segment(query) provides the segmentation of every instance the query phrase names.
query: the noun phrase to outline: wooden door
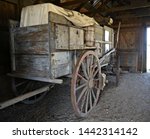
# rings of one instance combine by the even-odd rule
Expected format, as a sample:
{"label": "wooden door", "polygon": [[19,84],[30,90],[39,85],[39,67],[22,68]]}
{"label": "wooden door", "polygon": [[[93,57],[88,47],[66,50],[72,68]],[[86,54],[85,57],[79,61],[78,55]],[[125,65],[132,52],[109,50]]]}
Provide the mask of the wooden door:
{"label": "wooden door", "polygon": [[119,41],[118,50],[120,56],[121,66],[123,68],[133,72],[137,72],[138,70],[138,60],[140,44],[140,32],[139,28],[124,28],[120,30],[120,37]]}

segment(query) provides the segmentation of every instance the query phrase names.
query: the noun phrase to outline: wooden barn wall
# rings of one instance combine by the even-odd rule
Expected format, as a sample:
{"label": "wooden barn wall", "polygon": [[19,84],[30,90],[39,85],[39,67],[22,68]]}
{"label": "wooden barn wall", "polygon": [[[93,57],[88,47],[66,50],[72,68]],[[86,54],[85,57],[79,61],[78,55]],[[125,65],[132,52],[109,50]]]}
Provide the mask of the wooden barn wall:
{"label": "wooden barn wall", "polygon": [[16,20],[18,15],[18,7],[16,3],[14,2],[4,1],[0,1],[0,75],[3,74],[7,73],[9,70],[10,64],[9,47],[9,19],[13,19]]}
{"label": "wooden barn wall", "polygon": [[142,25],[135,26],[123,27],[122,27],[120,31],[120,35],[118,47],[118,52],[120,56],[120,61],[122,69],[127,70],[131,72],[135,72],[142,71],[143,69],[143,50],[144,45],[143,38],[143,30],[144,32]]}
{"label": "wooden barn wall", "polygon": [[4,98],[3,102],[7,97],[8,99],[8,96],[12,95],[11,90],[11,81],[9,77],[7,76],[6,76],[9,71],[10,73],[10,51],[9,32],[9,19],[14,19],[14,20],[18,19],[19,12],[18,5],[18,0],[9,0],[5,1],[0,0],[0,99]]}

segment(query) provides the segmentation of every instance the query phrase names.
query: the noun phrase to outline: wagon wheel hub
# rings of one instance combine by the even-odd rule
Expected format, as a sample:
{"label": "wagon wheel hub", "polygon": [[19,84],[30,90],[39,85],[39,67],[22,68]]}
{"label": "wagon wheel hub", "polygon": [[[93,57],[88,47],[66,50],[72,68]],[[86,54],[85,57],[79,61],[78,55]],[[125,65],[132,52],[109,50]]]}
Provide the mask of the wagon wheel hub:
{"label": "wagon wheel hub", "polygon": [[89,79],[88,86],[90,89],[94,87],[94,83],[93,79]]}

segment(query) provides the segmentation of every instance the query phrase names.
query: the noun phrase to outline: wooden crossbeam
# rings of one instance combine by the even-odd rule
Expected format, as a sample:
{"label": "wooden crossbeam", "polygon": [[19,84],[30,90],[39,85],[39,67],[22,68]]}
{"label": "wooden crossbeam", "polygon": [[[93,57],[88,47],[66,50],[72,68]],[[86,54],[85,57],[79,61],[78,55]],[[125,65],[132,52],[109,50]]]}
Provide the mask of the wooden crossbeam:
{"label": "wooden crossbeam", "polygon": [[95,14],[97,13],[101,14],[101,11],[100,13],[101,9],[101,8],[105,7],[111,0],[104,0],[97,10]]}
{"label": "wooden crossbeam", "polygon": [[75,10],[79,11],[88,1],[83,2],[83,0],[81,3]]}
{"label": "wooden crossbeam", "polygon": [[114,17],[116,19],[122,19],[135,18],[150,17],[150,15],[149,8],[144,8],[136,10],[129,11],[131,10],[118,12],[110,14],[110,16]]}
{"label": "wooden crossbeam", "polygon": [[150,13],[146,13],[144,14],[143,12],[142,14],[134,15],[133,14],[127,15],[123,15],[125,14],[117,16],[116,15],[115,19],[123,19],[136,18],[149,17],[150,17]]}
{"label": "wooden crossbeam", "polygon": [[38,94],[40,94],[44,92],[49,90],[49,86],[44,86],[46,87],[43,87],[39,89],[29,92],[26,94],[24,94],[20,96],[16,97],[2,103],[0,103],[0,109],[3,109],[7,107],[17,103],[26,99],[34,96]]}
{"label": "wooden crossbeam", "polygon": [[75,5],[81,3],[89,1],[90,0],[81,0],[83,1],[79,0],[76,0],[72,1],[61,3],[58,5],[63,7],[66,6]]}
{"label": "wooden crossbeam", "polygon": [[143,4],[131,6],[125,6],[112,8],[107,10],[106,12],[107,14],[112,13],[118,12],[122,11],[133,10],[144,8],[149,8],[150,6],[150,2],[146,3],[148,4]]}
{"label": "wooden crossbeam", "polygon": [[117,0],[118,3],[124,5],[130,5],[132,3],[128,0]]}
{"label": "wooden crossbeam", "polygon": [[91,9],[88,13],[88,14],[93,13],[93,17],[97,12],[101,17],[103,17],[100,11],[102,10],[100,9],[104,7],[112,0],[103,0],[102,3],[97,9],[93,7],[91,7]]}
{"label": "wooden crossbeam", "polygon": [[91,5],[90,7],[90,11],[87,13],[92,13],[92,14],[94,17],[96,13],[100,15],[98,16],[101,16],[103,19],[103,15],[99,12],[99,10],[95,8]]}
{"label": "wooden crossbeam", "polygon": [[105,0],[103,3],[103,5],[105,5],[109,3],[110,2],[112,1],[110,0]]}

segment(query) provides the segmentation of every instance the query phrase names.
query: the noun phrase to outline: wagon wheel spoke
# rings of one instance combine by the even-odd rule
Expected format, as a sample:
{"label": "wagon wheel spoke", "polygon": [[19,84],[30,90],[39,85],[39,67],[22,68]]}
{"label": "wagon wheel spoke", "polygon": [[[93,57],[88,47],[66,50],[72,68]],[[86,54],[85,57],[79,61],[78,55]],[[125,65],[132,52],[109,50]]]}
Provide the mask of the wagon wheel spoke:
{"label": "wagon wheel spoke", "polygon": [[85,95],[84,95],[82,100],[81,103],[81,109],[80,107],[81,112],[84,112],[85,103],[86,99],[87,91],[86,91]]}
{"label": "wagon wheel spoke", "polygon": [[90,72],[90,59],[89,58],[91,57],[86,57],[86,67],[88,76],[89,78]]}
{"label": "wagon wheel spoke", "polygon": [[87,82],[87,79],[82,76],[83,75],[78,74],[78,75],[83,81]]}
{"label": "wagon wheel spoke", "polygon": [[80,94],[78,98],[77,103],[79,103],[81,99],[85,94],[88,88],[86,87],[84,87],[84,88]]}
{"label": "wagon wheel spoke", "polygon": [[90,100],[89,99],[90,103],[90,107],[91,109],[93,105],[92,104],[92,96],[91,92],[92,93],[90,88],[89,98]]}
{"label": "wagon wheel spoke", "polygon": [[91,89],[91,93],[93,98],[96,99],[96,96],[93,90],[94,89]]}
{"label": "wagon wheel spoke", "polygon": [[76,88],[76,91],[80,89],[81,89],[86,86],[86,83],[85,83],[81,85]]}
{"label": "wagon wheel spoke", "polygon": [[87,113],[88,112],[89,100],[89,89],[87,92],[86,99],[86,103],[85,112]]}
{"label": "wagon wheel spoke", "polygon": [[93,62],[94,58],[92,54],[91,56],[90,67],[89,66],[90,70],[90,77],[92,77],[93,73],[93,64],[94,60]]}
{"label": "wagon wheel spoke", "polygon": [[96,105],[99,97],[100,91],[100,76],[101,72],[99,62],[99,60],[96,55],[93,51],[87,51],[80,57],[78,61],[74,71],[72,80],[71,85],[71,98],[73,107],[77,116],[81,117],[85,117]]}
{"label": "wagon wheel spoke", "polygon": [[[12,88],[15,95],[15,96],[19,96],[35,90],[40,88],[48,84],[46,82],[46,84],[42,82],[28,80],[24,79],[14,78],[12,80]],[[32,104],[37,102],[43,98],[47,93],[48,92],[44,92],[39,94],[24,100],[22,102],[26,104]]]}
{"label": "wagon wheel spoke", "polygon": [[85,63],[81,63],[82,68],[85,78],[88,79],[88,75],[86,70],[86,66]]}
{"label": "wagon wheel spoke", "polygon": [[100,70],[101,69],[97,68],[97,64],[94,60],[93,62],[91,70],[92,68],[91,72],[92,74],[92,76],[96,73],[94,72],[98,72],[98,70],[96,70],[96,68]]}
{"label": "wagon wheel spoke", "polygon": [[94,78],[97,74],[99,70],[98,68],[94,71],[93,76]]}

